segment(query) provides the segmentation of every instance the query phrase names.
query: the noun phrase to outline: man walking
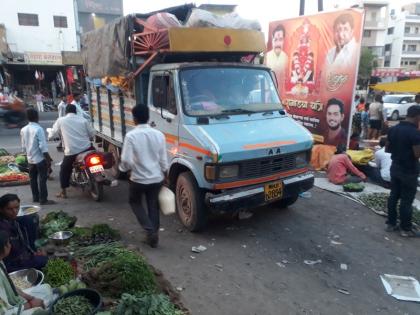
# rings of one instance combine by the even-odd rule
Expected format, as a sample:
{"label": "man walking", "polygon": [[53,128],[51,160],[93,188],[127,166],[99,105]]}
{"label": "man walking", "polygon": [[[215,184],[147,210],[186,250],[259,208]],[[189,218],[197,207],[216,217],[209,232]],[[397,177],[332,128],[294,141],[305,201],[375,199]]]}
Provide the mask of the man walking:
{"label": "man walking", "polygon": [[66,116],[60,118],[54,123],[51,134],[48,137],[53,138],[60,134],[61,135],[64,148],[64,156],[60,170],[60,182],[62,191],[56,196],[60,198],[67,198],[67,194],[66,190],[69,186],[70,178],[72,172],[73,164],[78,154],[93,149],[90,139],[94,136],[95,132],[90,125],[89,121],[81,117],[76,114],[77,111],[75,105],[69,103],[66,107]]}
{"label": "man walking", "polygon": [[[136,127],[126,134],[121,157],[120,170],[124,172],[131,171],[129,186],[129,202],[131,207],[139,222],[146,232],[147,238],[147,242],[152,248],[156,248],[158,244],[158,234],[160,222],[158,200],[158,195],[167,172],[168,166],[165,137],[163,133],[150,127],[147,123],[149,119],[149,108],[145,105],[139,104],[132,109],[132,114]],[[141,201],[144,194],[147,202],[147,211],[143,206]]]}
{"label": "man walking", "polygon": [[[67,103],[67,99],[66,95],[63,94],[62,99],[58,106],[58,118],[64,117],[66,113],[65,114]],[[57,149],[58,151],[62,151],[63,147],[62,146],[62,140],[60,135],[60,141],[58,145],[57,144]]]}
{"label": "man walking", "polygon": [[38,112],[44,112],[44,108],[43,103],[44,97],[40,91],[39,90],[35,96],[36,104]]}
{"label": "man walking", "polygon": [[412,228],[412,205],[417,189],[417,178],[419,173],[420,143],[420,132],[418,128],[420,121],[420,105],[414,105],[408,108],[406,120],[389,129],[386,149],[391,155],[392,162],[391,169],[391,192],[388,201],[388,210],[387,231],[394,231],[398,229],[397,224],[397,206],[399,200],[400,202],[399,212],[400,224],[400,234],[404,237],[411,237],[416,235]]}
{"label": "man walking", "polygon": [[22,149],[26,152],[29,166],[30,185],[34,202],[40,202],[41,205],[54,204],[55,202],[51,200],[48,200],[47,181],[49,168],[52,160],[48,152],[48,147],[44,131],[38,123],[39,119],[39,114],[35,109],[29,108],[26,113],[29,124],[21,129],[20,136],[21,134],[21,139]]}
{"label": "man walking", "polygon": [[66,95],[63,95],[61,101],[58,106],[57,108],[58,110],[58,118],[66,116],[65,115],[65,111],[67,103],[67,99]]}

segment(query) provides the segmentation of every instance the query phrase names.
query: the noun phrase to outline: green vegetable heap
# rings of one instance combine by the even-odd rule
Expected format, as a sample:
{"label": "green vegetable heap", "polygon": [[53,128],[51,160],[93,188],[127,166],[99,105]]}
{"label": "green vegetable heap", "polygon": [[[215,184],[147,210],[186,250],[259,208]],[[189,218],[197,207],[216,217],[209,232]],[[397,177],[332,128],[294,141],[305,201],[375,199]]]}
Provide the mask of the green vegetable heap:
{"label": "green vegetable heap", "polygon": [[343,185],[344,190],[347,191],[359,192],[364,190],[365,186],[361,184],[357,183],[348,183]]}
{"label": "green vegetable heap", "polygon": [[50,259],[47,264],[44,268],[43,271],[45,275],[45,282],[49,284],[55,288],[59,287],[68,283],[74,278],[74,272],[72,266],[67,262],[60,258]]}
{"label": "green vegetable heap", "polygon": [[59,212],[52,212],[48,213],[46,217],[41,221],[41,233],[45,238],[56,232],[60,231],[67,230],[72,227],[73,227],[77,220],[77,218],[73,216],[69,216],[66,212],[61,211]]}
{"label": "green vegetable heap", "polygon": [[70,291],[72,291],[78,289],[82,289],[86,288],[86,284],[85,284],[79,280],[73,279],[67,284],[61,285],[58,289],[62,295]]}
{"label": "green vegetable heap", "polygon": [[90,302],[86,297],[80,296],[69,296],[71,297],[64,298],[57,301],[53,308],[54,315],[90,315],[94,308]]}
{"label": "green vegetable heap", "polygon": [[92,228],[81,231],[76,230],[77,234],[76,235],[76,239],[75,244],[79,246],[87,246],[96,244],[112,242],[120,239],[120,235],[119,232],[113,229],[107,224],[97,224],[92,226]]}
{"label": "green vegetable heap", "polygon": [[143,258],[128,250],[123,249],[121,252],[112,257],[100,259],[103,260],[95,267],[90,269],[87,273],[83,274],[83,279],[89,287],[92,287],[106,295],[112,297],[120,297],[122,293],[153,292],[156,290],[156,284],[154,274]]}
{"label": "green vegetable heap", "polygon": [[168,296],[161,294],[139,294],[133,295],[127,294],[123,294],[120,302],[115,311],[115,315],[124,315],[128,314],[137,315],[183,315],[184,313],[176,308],[174,304],[170,302]]}

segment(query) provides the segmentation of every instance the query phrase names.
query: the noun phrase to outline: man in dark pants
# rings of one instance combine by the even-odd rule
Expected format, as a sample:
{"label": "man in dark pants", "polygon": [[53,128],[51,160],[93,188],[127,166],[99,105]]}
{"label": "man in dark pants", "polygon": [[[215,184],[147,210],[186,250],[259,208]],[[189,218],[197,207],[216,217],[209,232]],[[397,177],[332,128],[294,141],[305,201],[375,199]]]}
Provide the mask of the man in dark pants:
{"label": "man in dark pants", "polygon": [[412,229],[412,205],[417,189],[417,178],[419,173],[420,143],[420,132],[418,128],[420,121],[420,105],[413,105],[408,109],[406,120],[393,127],[389,130],[386,148],[387,152],[391,153],[392,164],[391,167],[391,192],[388,201],[388,210],[387,231],[394,231],[398,229],[397,224],[397,206],[399,200],[400,202],[399,212],[400,222],[400,234],[404,237],[411,237],[416,236],[416,232]]}
{"label": "man in dark pants", "polygon": [[60,134],[61,134],[64,147],[64,156],[60,170],[60,182],[62,191],[56,196],[60,198],[67,198],[67,194],[66,190],[69,186],[70,178],[72,172],[73,164],[78,154],[90,150],[94,150],[90,139],[94,136],[95,132],[91,126],[89,121],[82,117],[77,115],[77,111],[76,106],[72,104],[68,104],[66,107],[66,115],[57,119],[53,126],[52,131],[49,137],[53,138]]}
{"label": "man in dark pants", "polygon": [[34,202],[39,202],[43,205],[56,203],[54,201],[48,200],[47,181],[49,168],[52,160],[48,152],[48,147],[44,131],[38,123],[39,119],[38,113],[35,109],[29,108],[26,113],[29,124],[21,129],[20,136],[21,134],[21,142],[23,151],[26,152],[29,166],[30,185]]}
{"label": "man in dark pants", "polygon": [[[149,108],[145,105],[137,105],[132,110],[132,114],[136,127],[126,134],[121,157],[120,170],[124,172],[131,171],[130,177],[129,200],[130,205],[139,222],[146,232],[147,238],[147,243],[153,248],[157,247],[158,243],[159,219],[159,212],[158,195],[167,172],[168,166],[165,137],[163,133],[155,129],[150,127],[147,123],[149,119]],[[143,208],[142,201],[143,194],[146,198],[147,204],[147,209]]]}

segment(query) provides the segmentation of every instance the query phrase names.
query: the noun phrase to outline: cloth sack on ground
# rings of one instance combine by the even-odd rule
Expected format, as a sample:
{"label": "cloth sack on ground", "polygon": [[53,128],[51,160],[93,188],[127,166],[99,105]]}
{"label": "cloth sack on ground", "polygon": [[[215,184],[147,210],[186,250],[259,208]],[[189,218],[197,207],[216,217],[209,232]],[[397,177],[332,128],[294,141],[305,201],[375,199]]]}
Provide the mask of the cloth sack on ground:
{"label": "cloth sack on ground", "polygon": [[312,151],[311,159],[310,163],[312,167],[316,170],[326,170],[329,162],[336,151],[336,147],[335,146],[319,144],[313,146]]}
{"label": "cloth sack on ground", "polygon": [[367,165],[369,161],[370,161],[374,158],[374,154],[373,150],[369,149],[365,149],[363,150],[347,150],[346,152],[350,157],[353,163],[359,165]]}

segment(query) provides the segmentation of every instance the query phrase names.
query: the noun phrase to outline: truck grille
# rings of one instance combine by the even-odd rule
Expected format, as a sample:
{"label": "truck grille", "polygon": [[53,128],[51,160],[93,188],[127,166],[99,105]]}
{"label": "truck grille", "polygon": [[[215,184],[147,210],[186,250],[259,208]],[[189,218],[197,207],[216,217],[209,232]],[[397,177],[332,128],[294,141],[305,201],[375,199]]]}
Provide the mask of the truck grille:
{"label": "truck grille", "polygon": [[268,158],[256,159],[245,161],[240,164],[240,177],[245,179],[250,178],[261,177],[270,175],[285,171],[291,170],[295,168],[295,154],[288,154],[286,155],[280,155]]}

